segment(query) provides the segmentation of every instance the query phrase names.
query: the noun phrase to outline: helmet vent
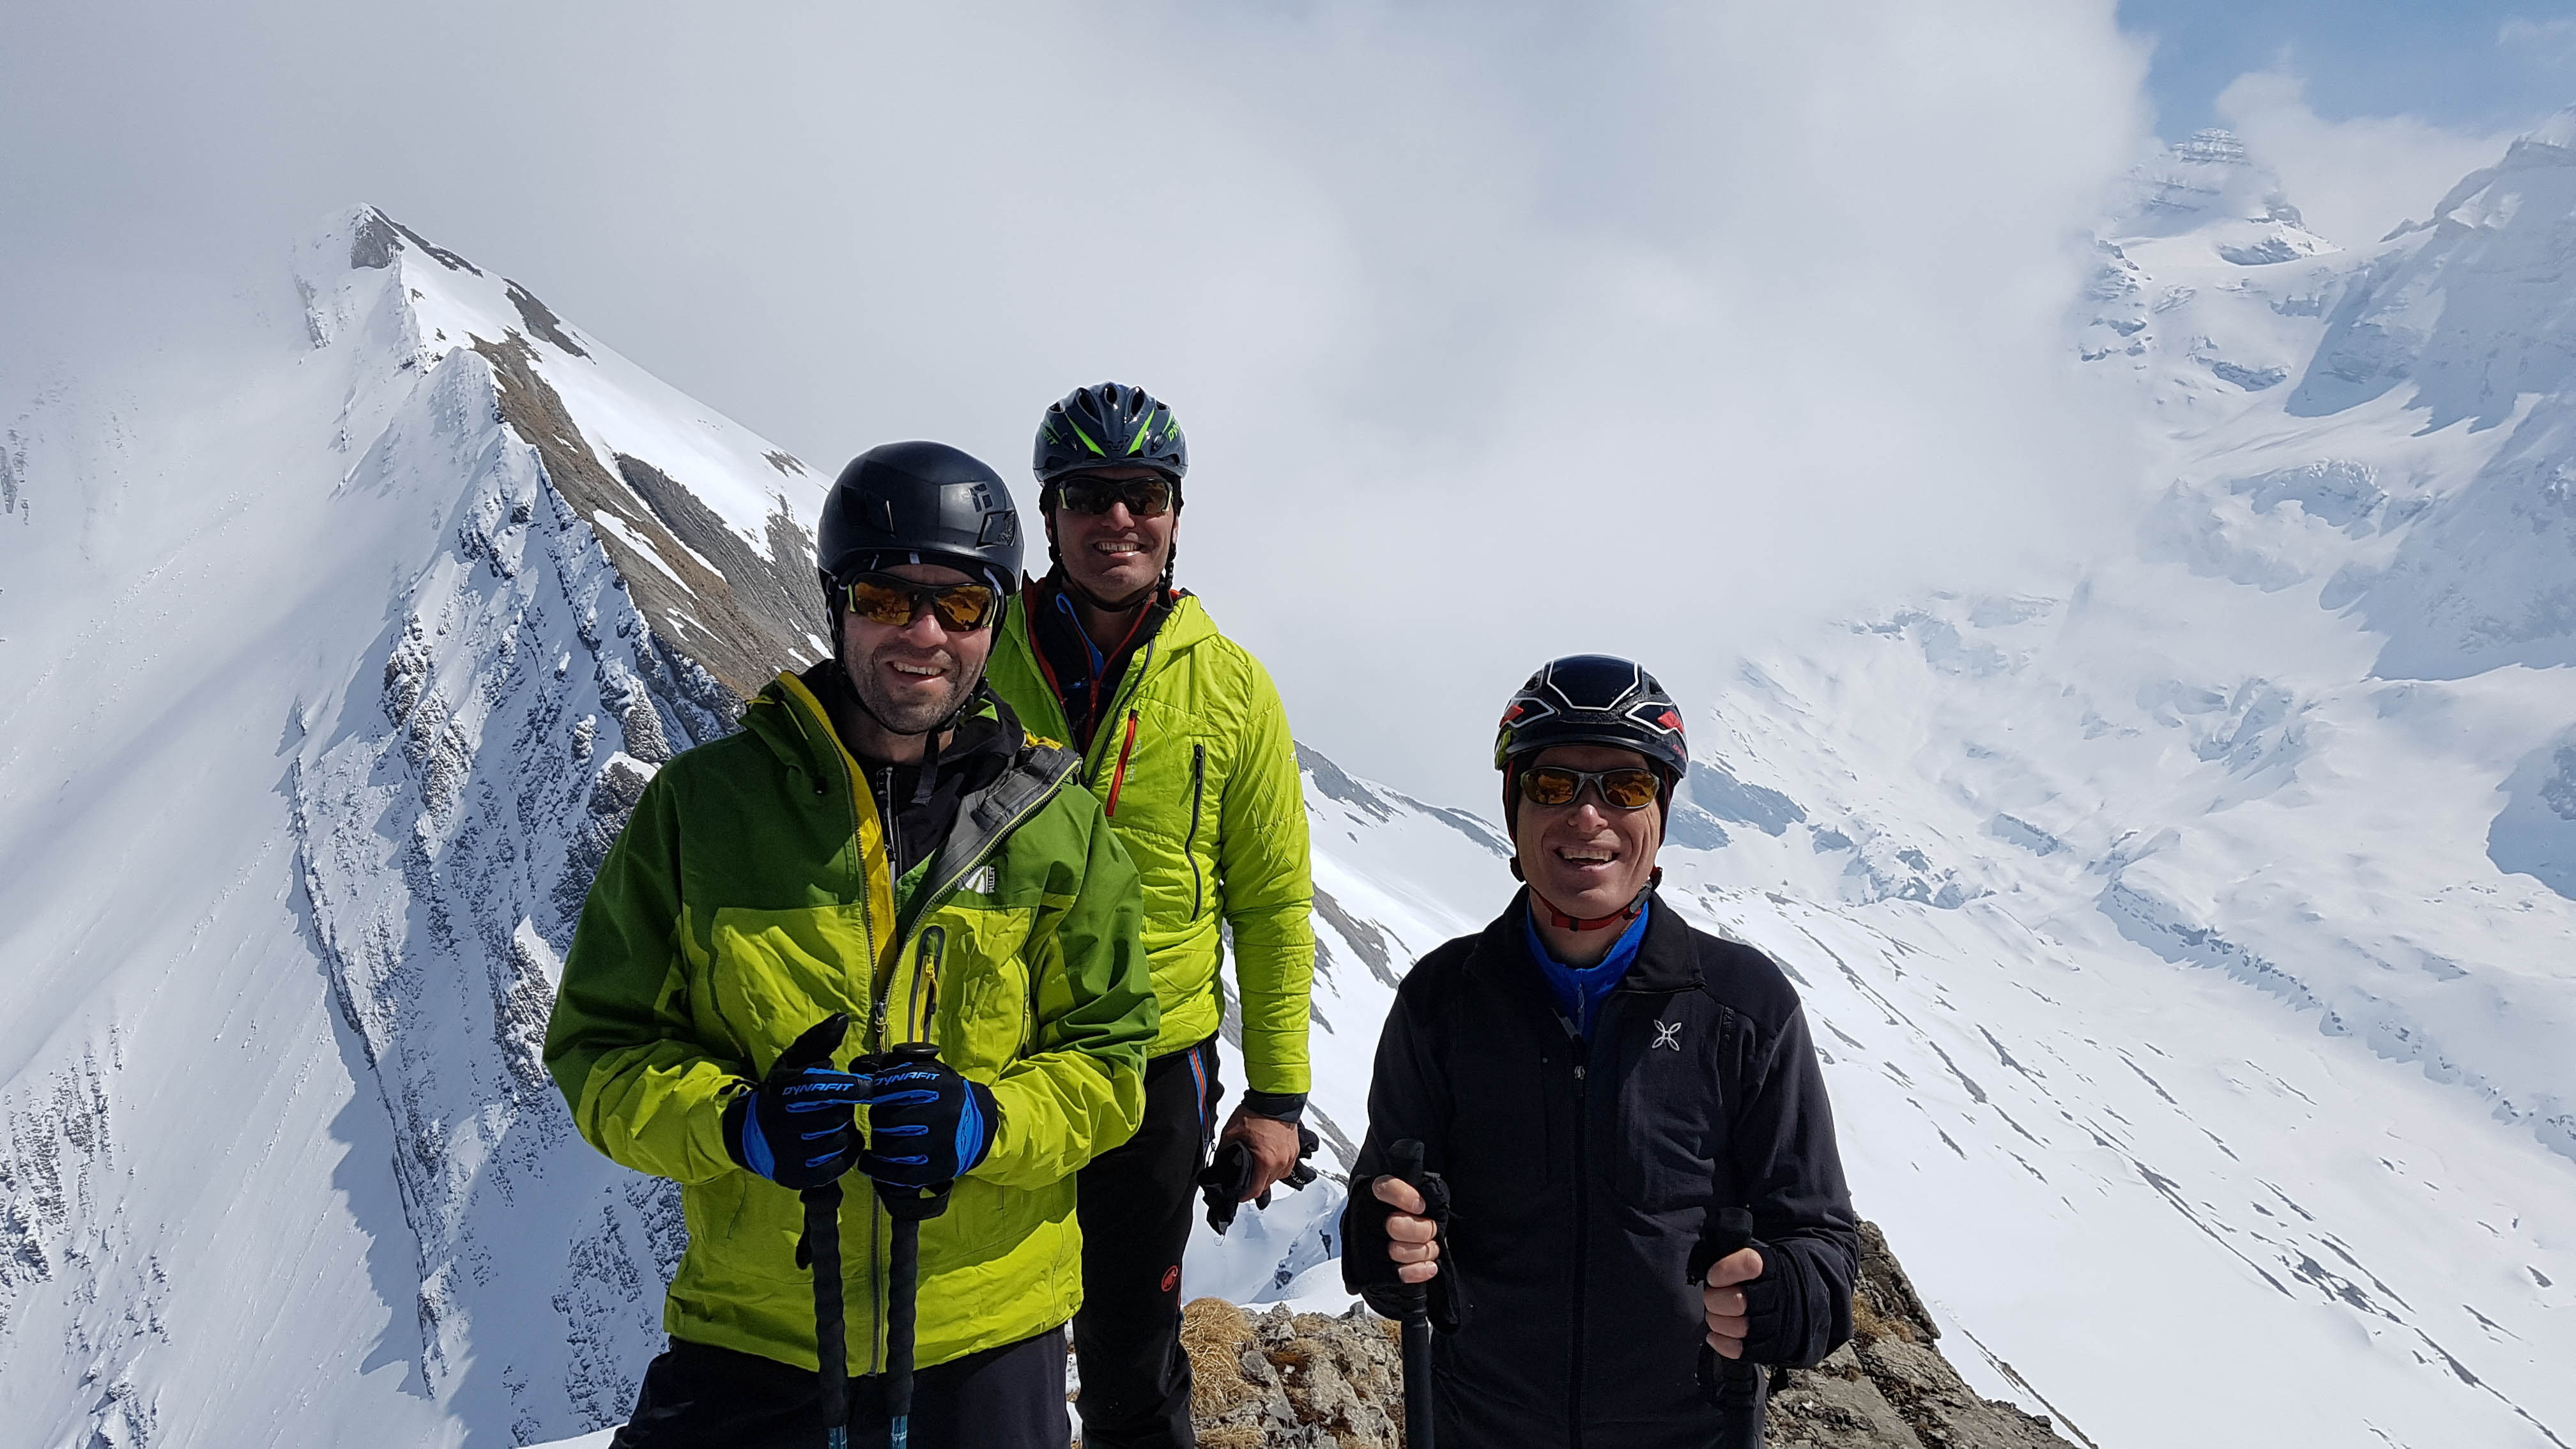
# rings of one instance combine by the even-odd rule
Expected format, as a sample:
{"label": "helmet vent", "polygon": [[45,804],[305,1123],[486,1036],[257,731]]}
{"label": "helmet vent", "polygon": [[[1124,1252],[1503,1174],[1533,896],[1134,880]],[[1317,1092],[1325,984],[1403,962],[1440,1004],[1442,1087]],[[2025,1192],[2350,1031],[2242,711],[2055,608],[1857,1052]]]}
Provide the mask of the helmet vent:
{"label": "helmet vent", "polygon": [[1033,470],[1042,486],[1051,484],[1066,474],[1132,459],[1164,473],[1176,486],[1188,468],[1187,446],[1170,407],[1140,387],[1108,381],[1075,389],[1047,410],[1033,449]]}

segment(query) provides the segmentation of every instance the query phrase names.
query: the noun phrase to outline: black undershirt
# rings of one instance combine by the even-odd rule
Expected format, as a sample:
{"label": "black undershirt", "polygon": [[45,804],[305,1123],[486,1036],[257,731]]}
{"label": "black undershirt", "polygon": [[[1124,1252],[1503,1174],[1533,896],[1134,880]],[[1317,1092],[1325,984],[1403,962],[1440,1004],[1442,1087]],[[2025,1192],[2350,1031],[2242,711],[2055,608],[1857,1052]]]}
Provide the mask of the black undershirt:
{"label": "black undershirt", "polygon": [[[919,790],[921,766],[894,763],[866,756],[844,741],[873,799],[883,827],[893,878],[900,879],[946,842],[963,796],[993,783],[1008,766],[1010,752],[998,719],[972,714],[959,721],[948,744],[938,755],[931,789],[925,799]],[[862,710],[844,671],[828,659],[808,668],[801,677],[825,703],[828,715]]]}

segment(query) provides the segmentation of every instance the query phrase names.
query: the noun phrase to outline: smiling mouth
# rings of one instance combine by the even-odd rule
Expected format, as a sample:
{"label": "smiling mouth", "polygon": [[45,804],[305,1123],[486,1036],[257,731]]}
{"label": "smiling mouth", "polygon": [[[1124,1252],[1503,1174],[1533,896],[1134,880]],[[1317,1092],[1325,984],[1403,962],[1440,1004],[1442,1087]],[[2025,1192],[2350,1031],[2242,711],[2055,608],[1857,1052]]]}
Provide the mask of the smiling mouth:
{"label": "smiling mouth", "polygon": [[944,665],[930,665],[900,661],[888,661],[888,667],[898,674],[912,678],[931,679],[944,677],[948,671]]}
{"label": "smiling mouth", "polygon": [[1128,556],[1143,553],[1143,547],[1140,542],[1123,540],[1106,540],[1095,543],[1095,552],[1112,556]]}
{"label": "smiling mouth", "polygon": [[1595,865],[1612,863],[1617,857],[1615,851],[1599,848],[1558,848],[1555,853],[1560,860],[1575,865]]}

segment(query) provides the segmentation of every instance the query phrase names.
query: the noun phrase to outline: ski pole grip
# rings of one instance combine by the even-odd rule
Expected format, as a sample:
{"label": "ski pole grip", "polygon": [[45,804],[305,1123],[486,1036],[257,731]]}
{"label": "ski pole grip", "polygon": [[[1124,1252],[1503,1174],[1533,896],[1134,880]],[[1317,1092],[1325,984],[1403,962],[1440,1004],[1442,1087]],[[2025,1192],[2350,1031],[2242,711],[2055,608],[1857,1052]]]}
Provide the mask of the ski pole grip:
{"label": "ski pole grip", "polygon": [[[1401,1284],[1398,1300],[1402,1308],[1401,1346],[1404,1371],[1406,1442],[1415,1449],[1432,1449],[1435,1443],[1434,1407],[1432,1403],[1431,1328],[1428,1283]],[[1417,1139],[1403,1139],[1389,1145],[1390,1174],[1422,1195],[1426,1214],[1434,1207],[1428,1190],[1424,1145]]]}
{"label": "ski pole grip", "polygon": [[1390,1175],[1414,1188],[1417,1193],[1422,1192],[1425,1166],[1425,1148],[1417,1139],[1405,1139],[1391,1144],[1389,1151]]}
{"label": "ski pole grip", "polygon": [[[1425,1147],[1418,1139],[1404,1139],[1391,1144],[1389,1154],[1390,1175],[1412,1187],[1419,1195],[1424,1193],[1425,1169]],[[1428,1286],[1423,1283],[1403,1284],[1400,1291],[1406,1325],[1428,1324]],[[1424,1194],[1425,1208],[1429,1208],[1429,1198]]]}
{"label": "ski pole grip", "polygon": [[1688,1262],[1687,1282],[1704,1287],[1708,1272],[1720,1260],[1752,1245],[1755,1240],[1751,1213],[1743,1207],[1728,1207],[1719,1210],[1693,1250]]}

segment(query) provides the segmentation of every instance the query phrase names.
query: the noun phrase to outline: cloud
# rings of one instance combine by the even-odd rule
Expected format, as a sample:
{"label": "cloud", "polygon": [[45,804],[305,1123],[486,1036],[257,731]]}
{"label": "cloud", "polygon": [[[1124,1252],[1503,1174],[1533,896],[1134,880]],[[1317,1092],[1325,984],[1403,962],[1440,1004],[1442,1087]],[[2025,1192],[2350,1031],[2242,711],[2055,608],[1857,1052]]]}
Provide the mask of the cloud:
{"label": "cloud", "polygon": [[2497,43],[2500,47],[2517,52],[2524,58],[2552,68],[2576,67],[2576,18],[2562,17],[2545,20],[2514,17],[2506,20],[2500,28]]}
{"label": "cloud", "polygon": [[2215,109],[2258,159],[2274,168],[2311,229],[2350,248],[2377,241],[2405,221],[2425,219],[2446,192],[2468,172],[2496,163],[2521,126],[2487,135],[2443,127],[2406,115],[2359,117],[2333,122],[2320,117],[2307,101],[2304,79],[2283,70],[2242,74],[2219,95]]}
{"label": "cloud", "polygon": [[168,308],[133,299],[223,294],[276,271],[285,242],[331,209],[363,199],[540,293],[562,316],[823,467],[887,437],[941,436],[1016,472],[1042,406],[1075,384],[1116,376],[1168,395],[1191,433],[1194,466],[1180,575],[1278,674],[1300,732],[1357,768],[1452,798],[1483,799],[1484,753],[1500,698],[1541,658],[1588,647],[1643,657],[1697,707],[1720,707],[1734,654],[1923,586],[2020,577],[2079,548],[2126,489],[2125,462],[2069,383],[2061,320],[2088,266],[2081,234],[2105,188],[2142,146],[2144,50],[2117,30],[2112,0],[1854,0],[1806,6],[1335,1],[1226,6],[1131,0],[1079,4],[754,8],[574,0],[544,9],[462,0],[420,13],[275,0],[220,18],[190,6],[39,7],[0,62],[0,181],[17,203],[0,216],[0,332],[59,344],[69,329],[153,331]]}

